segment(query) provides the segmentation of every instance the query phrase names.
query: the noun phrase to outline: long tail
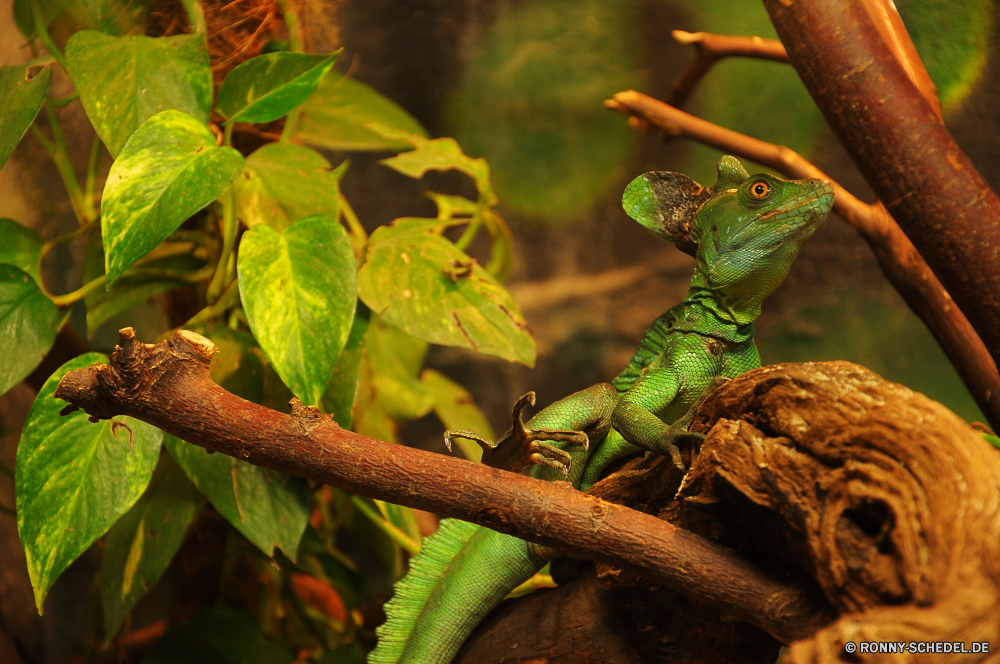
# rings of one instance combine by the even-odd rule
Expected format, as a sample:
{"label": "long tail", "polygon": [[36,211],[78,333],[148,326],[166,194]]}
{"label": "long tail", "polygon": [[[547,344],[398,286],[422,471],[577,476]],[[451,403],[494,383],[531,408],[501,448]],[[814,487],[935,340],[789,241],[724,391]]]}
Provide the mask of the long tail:
{"label": "long tail", "polygon": [[481,620],[513,589],[528,579],[546,563],[522,540],[462,521],[448,519],[441,522],[438,532],[424,540],[422,551],[411,561],[408,574],[396,584],[394,597],[385,605],[387,622],[377,629],[378,645],[368,656],[368,664],[449,664],[462,645]]}

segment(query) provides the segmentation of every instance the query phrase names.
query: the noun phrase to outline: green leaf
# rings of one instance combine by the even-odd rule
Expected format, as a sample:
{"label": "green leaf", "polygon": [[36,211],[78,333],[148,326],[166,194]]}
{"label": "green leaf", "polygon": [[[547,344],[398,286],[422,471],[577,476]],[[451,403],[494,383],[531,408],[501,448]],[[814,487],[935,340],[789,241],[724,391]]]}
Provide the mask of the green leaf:
{"label": "green leaf", "polygon": [[41,614],[47,592],[58,576],[137,501],[148,484],[157,460],[163,433],[155,427],[125,416],[92,424],[82,409],[64,417],[59,414],[66,404],[54,398],[55,388],[67,372],[107,360],[101,353],[88,353],[66,363],[46,381],[32,405],[17,450],[15,481],[18,531],[24,548],[37,608]]}
{"label": "green leaf", "polygon": [[497,199],[491,183],[489,166],[485,159],[480,158],[474,159],[465,155],[458,143],[455,139],[446,137],[431,139],[375,122],[364,125],[375,133],[387,139],[402,141],[411,145],[415,149],[379,162],[409,177],[419,179],[430,170],[457,170],[466,174],[474,179],[478,190],[487,205],[496,205]]}
{"label": "green leaf", "polygon": [[42,243],[32,229],[23,226],[8,218],[0,218],[0,238],[4,239],[0,247],[0,264],[12,265],[27,273],[37,283],[41,283],[39,271],[39,264],[42,248]]}
{"label": "green leaf", "polygon": [[254,617],[247,613],[233,609],[220,607],[201,610],[188,622],[171,628],[165,635],[149,648],[141,660],[141,664],[290,664],[292,657],[286,645],[279,640],[268,640],[262,633]]}
{"label": "green leaf", "polygon": [[983,432],[982,435],[986,440],[989,443],[995,447],[995,448],[1000,449],[1000,437]]}
{"label": "green leaf", "polygon": [[45,98],[52,75],[52,67],[44,67],[32,78],[28,78],[28,68],[24,66],[2,66],[0,70],[0,167],[2,167],[33,121]]}
{"label": "green leaf", "polygon": [[449,195],[428,191],[425,195],[433,201],[438,209],[438,219],[443,220],[448,220],[458,216],[480,217],[485,205],[472,201],[462,196]]}
{"label": "green leaf", "polygon": [[377,135],[365,127],[366,123],[376,122],[424,137],[428,135],[420,123],[401,107],[363,83],[353,79],[331,75],[326,77],[317,89],[301,107],[293,139],[322,148],[340,151],[374,151],[406,149],[412,145],[405,140]]}
{"label": "green leaf", "polygon": [[360,379],[360,368],[364,345],[364,338],[369,322],[369,309],[359,302],[351,329],[344,347],[340,352],[320,404],[324,412],[332,414],[336,422],[345,429],[350,429],[352,422],[352,408],[357,396]]}
{"label": "green leaf", "polygon": [[251,542],[269,557],[274,555],[274,549],[278,547],[292,562],[296,560],[299,541],[307,524],[312,495],[305,480],[256,466],[222,454],[210,454],[204,449],[168,435],[165,439],[165,446],[189,478],[220,514]]}
{"label": "green leaf", "polygon": [[5,348],[4,357],[0,364],[0,394],[4,393],[26,377],[41,361],[53,345],[60,321],[59,313],[55,305],[46,297],[28,274],[11,265],[0,265],[0,347]]}
{"label": "green leaf", "polygon": [[132,135],[111,168],[103,196],[101,220],[109,288],[127,267],[153,249],[192,215],[206,206],[226,191],[242,170],[244,158],[230,147],[216,147],[214,135],[198,120],[180,111],[168,110],[153,116]]}
{"label": "green leaf", "polygon": [[321,55],[287,52],[272,52],[250,59],[233,69],[220,86],[217,97],[216,110],[230,122],[269,122],[285,115],[304,102],[316,89],[324,75],[331,68],[340,52],[339,50],[331,54]]}
{"label": "green leaf", "polygon": [[212,99],[212,78],[205,41],[203,35],[183,35],[155,38],[140,35],[116,37],[89,30],[74,33],[67,44],[66,53],[70,77],[80,93],[81,101],[96,131],[112,155],[117,156],[130,136],[150,118],[163,111],[174,109],[187,113],[204,125],[208,122]]}
{"label": "green leaf", "polygon": [[533,366],[536,352],[535,343],[513,297],[496,279],[447,239],[430,231],[440,221],[421,219],[398,219],[389,227],[380,227],[370,236],[367,260],[358,275],[358,297],[386,322],[413,336],[428,342],[471,349],[477,352]]}
{"label": "green leaf", "polygon": [[344,169],[331,170],[331,165],[321,154],[307,147],[286,143],[269,143],[247,157],[242,176],[236,182],[239,217],[249,228],[264,223],[280,232],[301,217],[317,214],[324,214],[335,220],[338,214],[337,192]]}
{"label": "green leaf", "polygon": [[315,215],[298,220],[280,234],[266,225],[258,225],[243,235],[238,256],[238,275],[241,298],[254,336],[284,382],[300,400],[308,404],[319,404],[340,351],[345,346],[355,312],[357,276],[354,255],[343,227],[330,217]]}
{"label": "green leaf", "polygon": [[[496,435],[487,419],[474,401],[471,395],[464,387],[432,369],[425,369],[420,378],[434,396],[434,411],[447,429],[460,430],[470,430],[489,440],[497,440]],[[459,438],[453,441],[468,459],[478,462],[482,457],[482,448],[473,441]]]}
{"label": "green leaf", "polygon": [[150,484],[138,502],[111,528],[106,538],[100,580],[104,618],[104,632],[107,643],[117,634],[125,617],[145,594],[154,587],[181,545],[188,525],[193,519],[204,499],[169,455],[162,455]]}

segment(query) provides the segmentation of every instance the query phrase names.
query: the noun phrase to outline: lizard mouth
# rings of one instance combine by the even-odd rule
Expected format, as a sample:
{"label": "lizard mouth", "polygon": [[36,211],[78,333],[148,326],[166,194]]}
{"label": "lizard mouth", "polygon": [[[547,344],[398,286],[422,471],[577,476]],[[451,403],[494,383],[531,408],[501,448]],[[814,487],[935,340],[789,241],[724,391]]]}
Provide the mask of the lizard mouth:
{"label": "lizard mouth", "polygon": [[759,217],[757,221],[789,221],[794,219],[802,222],[826,215],[832,208],[834,200],[834,191],[832,183],[826,180],[813,180],[815,187],[811,190],[787,202],[785,207],[767,213]]}

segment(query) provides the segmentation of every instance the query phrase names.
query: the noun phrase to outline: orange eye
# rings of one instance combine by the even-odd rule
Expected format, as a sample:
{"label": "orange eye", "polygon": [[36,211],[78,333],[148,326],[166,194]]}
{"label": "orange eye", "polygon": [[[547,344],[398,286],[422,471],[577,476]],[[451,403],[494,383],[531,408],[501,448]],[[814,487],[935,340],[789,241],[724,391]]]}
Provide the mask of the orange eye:
{"label": "orange eye", "polygon": [[764,198],[770,191],[769,185],[763,181],[757,181],[751,185],[750,190],[749,190],[752,197],[759,199]]}

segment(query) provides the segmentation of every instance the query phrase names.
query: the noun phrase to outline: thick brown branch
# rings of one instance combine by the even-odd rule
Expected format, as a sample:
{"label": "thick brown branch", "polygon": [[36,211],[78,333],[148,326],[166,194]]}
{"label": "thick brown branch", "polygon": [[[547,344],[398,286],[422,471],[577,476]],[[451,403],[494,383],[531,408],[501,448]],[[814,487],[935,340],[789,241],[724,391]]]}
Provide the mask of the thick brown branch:
{"label": "thick brown branch", "polygon": [[[932,332],[993,427],[1000,425],[1000,378],[995,361],[963,312],[958,308],[921,255],[882,205],[870,206],[859,200],[835,182],[834,210],[852,225],[870,245],[888,279]],[[620,92],[604,104],[608,107],[638,118],[675,136],[682,136],[758,162],[797,178],[830,178],[814,165],[789,148],[768,143],[713,124],[635,91]]]}
{"label": "thick brown branch", "polygon": [[911,80],[909,74],[886,41],[884,19],[869,11],[871,3],[860,0],[821,0],[790,3],[779,0],[763,1],[798,73],[826,119],[870,185],[934,271],[982,339],[995,362],[1000,358],[1000,200],[949,134],[935,109]]}
{"label": "thick brown branch", "polygon": [[772,580],[732,551],[651,516],[576,491],[563,484],[545,482],[458,459],[391,444],[341,429],[332,419],[294,401],[292,415],[286,415],[243,400],[217,386],[208,375],[209,362],[216,349],[208,339],[184,330],[155,346],[139,343],[130,327],[120,331],[120,344],[107,364],[67,373],[55,394],[98,419],[128,414],[194,444],[264,467],[337,486],[358,494],[473,522],[547,546],[628,569],[747,621],[786,643],[808,636],[833,618],[823,602],[808,591]]}
{"label": "thick brown branch", "polygon": [[671,33],[675,40],[682,44],[695,46],[696,52],[695,58],[674,81],[668,101],[672,106],[679,107],[684,105],[697,85],[715,62],[726,57],[750,57],[788,63],[788,56],[780,41],[751,36],[741,36],[721,35],[703,32],[692,33],[681,30],[675,30]]}

